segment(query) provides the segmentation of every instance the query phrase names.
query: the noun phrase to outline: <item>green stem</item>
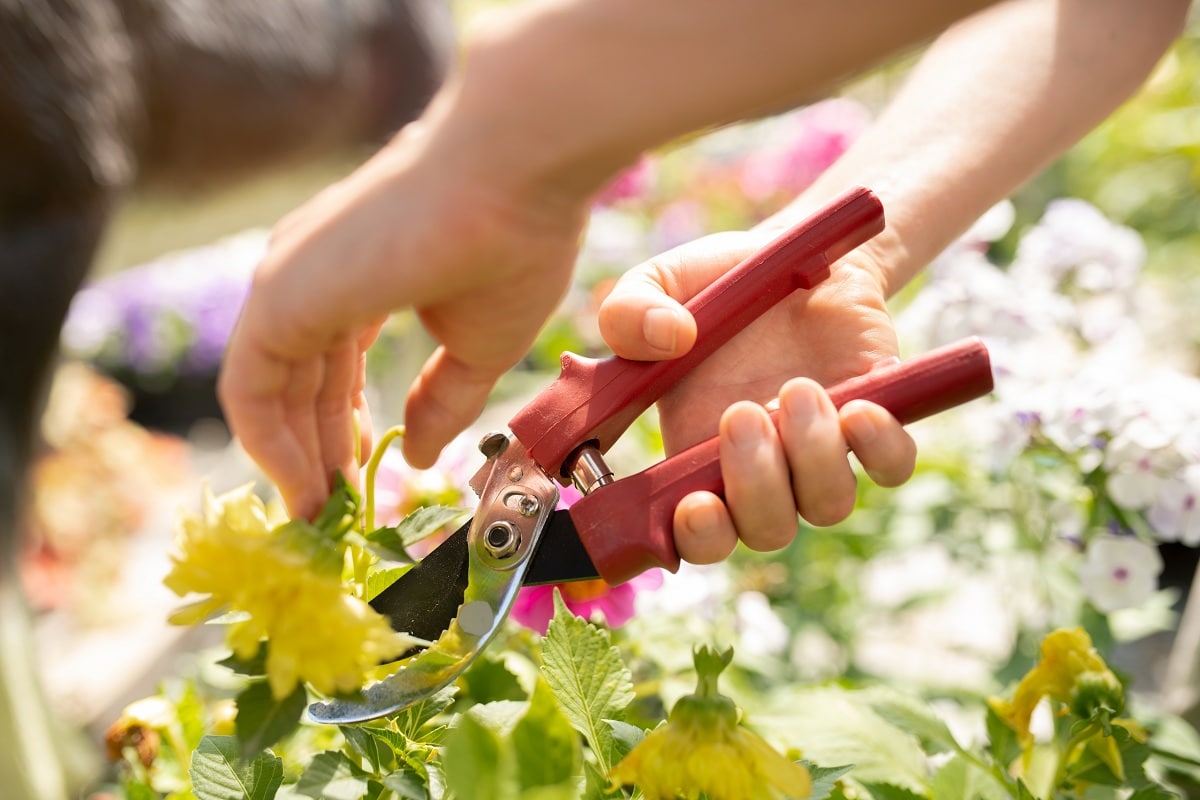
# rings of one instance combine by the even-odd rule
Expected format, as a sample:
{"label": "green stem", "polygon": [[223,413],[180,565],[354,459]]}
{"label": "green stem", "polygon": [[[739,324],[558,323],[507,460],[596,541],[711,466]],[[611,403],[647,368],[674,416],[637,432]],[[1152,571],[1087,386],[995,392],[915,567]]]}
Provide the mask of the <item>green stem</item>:
{"label": "green stem", "polygon": [[375,476],[383,455],[391,442],[405,434],[405,425],[397,425],[387,430],[382,436],[374,450],[366,466],[364,493],[365,500],[364,517],[364,534],[374,530],[375,524],[374,516],[375,502]]}

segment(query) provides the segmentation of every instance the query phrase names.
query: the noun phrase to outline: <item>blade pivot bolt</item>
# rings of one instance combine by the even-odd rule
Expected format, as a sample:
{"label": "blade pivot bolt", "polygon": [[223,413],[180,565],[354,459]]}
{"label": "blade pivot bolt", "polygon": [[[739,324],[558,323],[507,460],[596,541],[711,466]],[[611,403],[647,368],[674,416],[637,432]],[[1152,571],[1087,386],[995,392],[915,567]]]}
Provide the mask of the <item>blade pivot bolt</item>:
{"label": "blade pivot bolt", "polygon": [[519,531],[510,523],[502,520],[492,523],[487,530],[483,538],[483,543],[490,554],[496,558],[505,558],[516,552],[520,545],[521,539]]}

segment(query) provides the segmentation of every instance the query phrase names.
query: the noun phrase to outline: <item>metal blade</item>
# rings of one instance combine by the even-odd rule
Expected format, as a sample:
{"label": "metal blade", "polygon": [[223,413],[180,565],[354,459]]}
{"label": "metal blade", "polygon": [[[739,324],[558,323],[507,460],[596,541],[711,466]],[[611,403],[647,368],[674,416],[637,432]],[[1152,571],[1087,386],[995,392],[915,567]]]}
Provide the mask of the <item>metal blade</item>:
{"label": "metal blade", "polygon": [[370,601],[370,605],[378,612],[388,617],[394,630],[432,641],[437,640],[447,629],[463,602],[468,580],[468,533],[471,523],[469,519],[465,524],[412,568]]}
{"label": "metal blade", "polygon": [[527,573],[523,581],[524,585],[538,585],[595,579],[600,576],[580,539],[576,528],[566,509],[554,511],[547,522],[538,547],[534,553]]}
{"label": "metal blade", "polygon": [[[393,629],[432,641],[439,638],[454,618],[464,598],[468,579],[468,532],[471,524],[469,520],[412,568],[370,601],[372,608],[389,618]],[[567,511],[560,510],[553,513],[547,522],[539,545],[532,557],[523,585],[540,585],[598,578],[598,574],[580,539]]]}

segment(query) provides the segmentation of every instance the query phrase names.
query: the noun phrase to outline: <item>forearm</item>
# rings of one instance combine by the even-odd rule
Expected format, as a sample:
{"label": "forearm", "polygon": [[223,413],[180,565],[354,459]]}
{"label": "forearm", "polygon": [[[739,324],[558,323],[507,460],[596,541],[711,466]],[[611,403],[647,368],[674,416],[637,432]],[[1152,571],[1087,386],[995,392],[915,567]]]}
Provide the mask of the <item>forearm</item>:
{"label": "forearm", "polygon": [[507,160],[506,168],[548,186],[575,194],[590,193],[645,150],[694,131],[792,106],[829,89],[837,81],[935,35],[953,21],[987,4],[989,0],[754,0],[536,0],[495,15],[468,35],[464,68],[440,98],[432,120],[446,144],[468,152],[482,133],[487,138],[487,155]]}
{"label": "forearm", "polygon": [[856,144],[797,201],[773,220],[780,223],[800,215],[851,185],[867,185],[879,194],[886,210],[888,229],[869,245],[877,250],[874,260],[888,269],[882,279],[889,294],[901,287],[993,204],[1006,197],[1094,127],[1137,90],[1182,28],[1188,4],[1182,0],[1012,0],[985,10],[950,29],[931,46],[900,93]]}

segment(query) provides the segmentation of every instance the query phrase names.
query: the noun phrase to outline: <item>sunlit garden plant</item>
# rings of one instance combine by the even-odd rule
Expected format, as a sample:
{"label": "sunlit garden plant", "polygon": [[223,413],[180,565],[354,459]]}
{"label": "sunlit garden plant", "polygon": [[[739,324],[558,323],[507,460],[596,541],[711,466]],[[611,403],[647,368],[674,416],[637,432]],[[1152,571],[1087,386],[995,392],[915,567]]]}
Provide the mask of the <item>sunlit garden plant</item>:
{"label": "sunlit garden plant", "polygon": [[[1146,255],[1141,238],[1082,200],[1052,202],[1033,226],[1015,226],[1011,206],[999,206],[932,266],[919,289],[894,304],[903,347],[912,354],[969,334],[985,337],[997,369],[994,396],[913,426],[922,450],[916,476],[897,490],[861,482],[859,510],[837,527],[803,530],[789,549],[768,555],[739,550],[726,564],[648,575],[621,588],[592,584],[528,591],[501,635],[453,685],[421,705],[364,725],[321,726],[303,716],[310,700],[354,691],[396,666],[376,666],[412,645],[366,603],[470,511],[473,449],[457,442],[433,471],[413,473],[384,436],[358,493],[342,482],[315,521],[287,520],[248,487],[204,499],[202,509],[181,514],[169,587],[198,603],[176,612],[177,621],[226,624],[228,649],[197,655],[195,673],[165,683],[156,697],[131,706],[109,731],[110,750],[119,765],[111,791],[125,797],[213,800],[449,798],[737,798],[1155,800],[1200,792],[1200,734],[1156,704],[1137,643],[1178,623],[1180,588],[1160,585],[1163,546],[1197,548],[1200,538],[1200,381],[1190,374],[1190,342],[1166,334],[1180,310],[1141,274]],[[604,194],[585,245],[575,291],[524,367],[549,371],[563,349],[600,350],[587,318],[614,272],[674,244],[720,227],[747,227],[827,165],[862,126],[866,112],[847,100],[704,138],[642,162]],[[652,425],[635,428],[636,460],[660,456]]]}

